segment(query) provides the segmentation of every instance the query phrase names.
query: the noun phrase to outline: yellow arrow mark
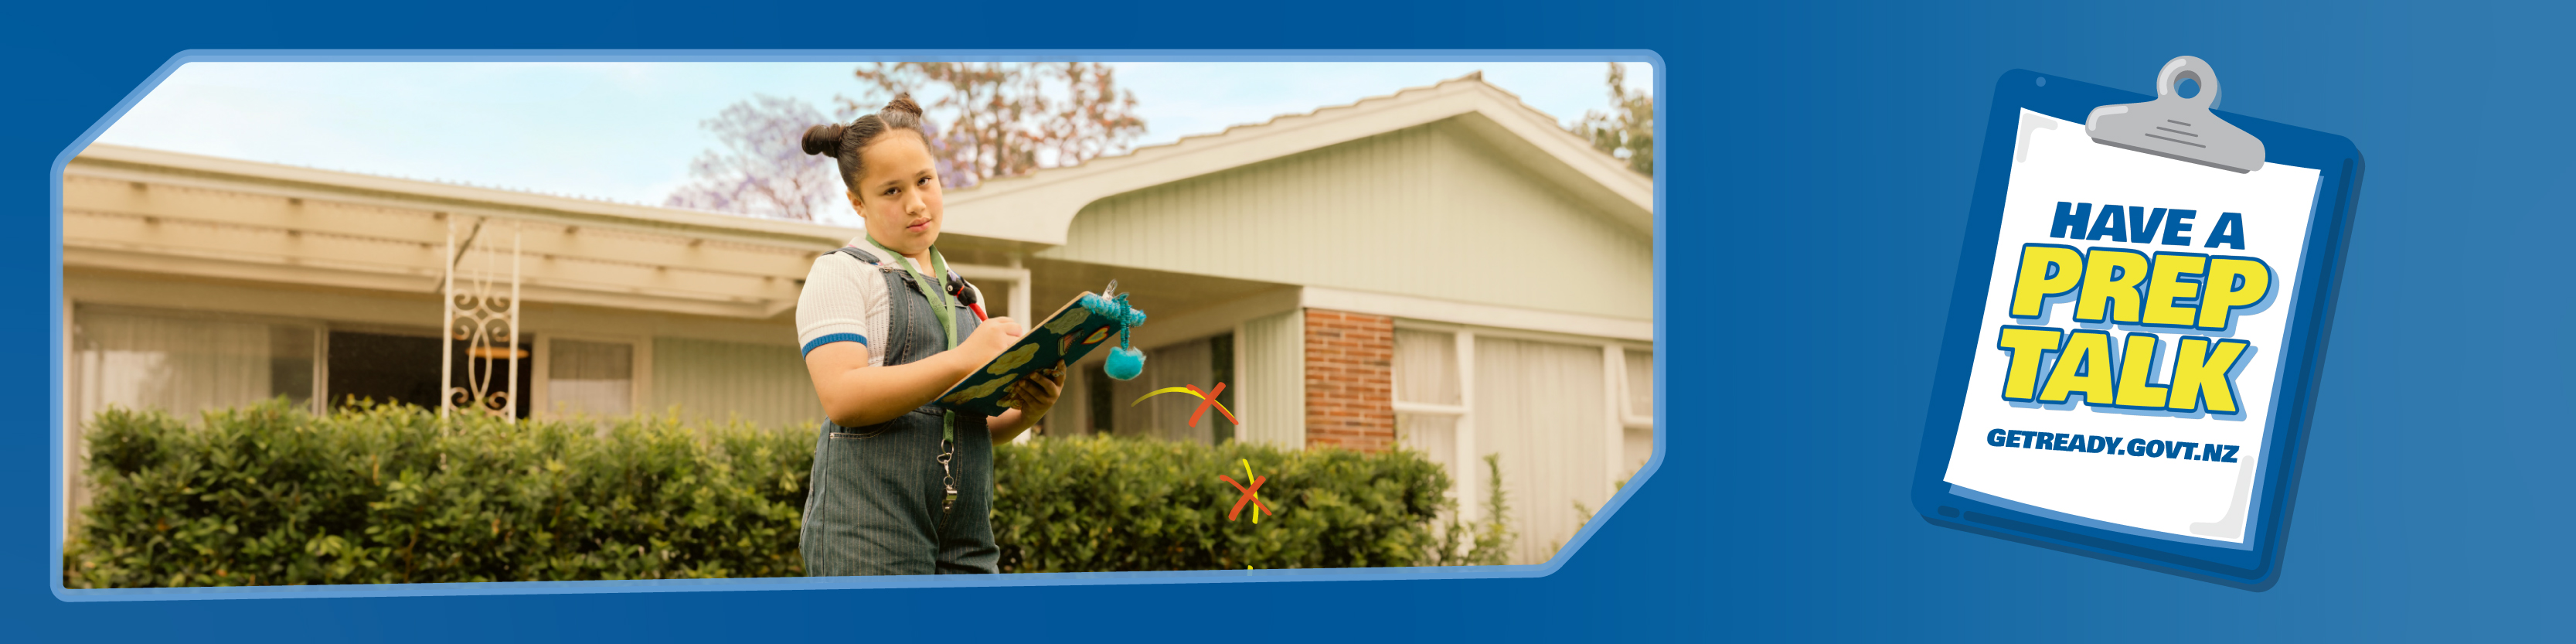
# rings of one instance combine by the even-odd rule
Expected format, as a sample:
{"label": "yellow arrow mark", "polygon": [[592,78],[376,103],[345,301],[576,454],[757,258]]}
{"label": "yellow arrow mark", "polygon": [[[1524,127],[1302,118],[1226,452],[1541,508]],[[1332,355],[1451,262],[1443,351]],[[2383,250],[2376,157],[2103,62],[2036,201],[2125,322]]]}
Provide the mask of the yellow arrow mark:
{"label": "yellow arrow mark", "polygon": [[[1254,506],[1255,512],[1253,522],[1258,524],[1262,512],[1262,508],[1256,491],[1253,495],[1255,501]],[[1248,459],[1241,460],[1247,473],[1246,481],[1251,481],[1254,477],[1251,469],[1248,463]]]}
{"label": "yellow arrow mark", "polygon": [[1182,393],[1205,399],[1203,395],[1184,386],[1185,387],[1171,387],[1157,390],[1150,392],[1130,404],[1134,406],[1145,400],[1157,395],[1168,393]]}

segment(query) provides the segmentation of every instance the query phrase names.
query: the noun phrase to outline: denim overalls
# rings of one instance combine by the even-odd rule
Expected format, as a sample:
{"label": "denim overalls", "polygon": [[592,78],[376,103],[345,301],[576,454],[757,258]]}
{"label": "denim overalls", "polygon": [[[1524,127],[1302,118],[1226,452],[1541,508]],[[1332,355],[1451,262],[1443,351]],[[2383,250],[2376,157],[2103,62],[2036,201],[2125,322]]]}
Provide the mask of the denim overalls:
{"label": "denim overalls", "polygon": [[[821,425],[810,477],[811,490],[804,510],[800,547],[809,576],[980,573],[996,573],[998,554],[989,519],[993,491],[991,443],[986,416],[961,412],[953,421],[956,442],[946,473],[940,463],[943,410],[934,403],[880,424],[845,429],[826,419]],[[878,268],[887,281],[889,323],[883,343],[884,366],[911,363],[941,352],[947,344],[932,306],[947,303],[952,298],[930,298],[912,270],[889,269],[868,251],[848,247],[840,250]],[[957,335],[962,339],[978,326],[974,315],[960,304],[954,314]],[[942,479],[953,472],[958,496],[953,507],[942,510],[947,490]]]}

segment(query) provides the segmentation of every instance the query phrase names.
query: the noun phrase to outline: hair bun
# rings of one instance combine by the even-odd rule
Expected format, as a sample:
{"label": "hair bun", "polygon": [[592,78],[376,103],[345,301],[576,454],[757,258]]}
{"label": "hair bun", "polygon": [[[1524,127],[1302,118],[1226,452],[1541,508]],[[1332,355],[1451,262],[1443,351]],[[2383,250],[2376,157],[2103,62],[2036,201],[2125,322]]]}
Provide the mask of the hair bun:
{"label": "hair bun", "polygon": [[881,113],[894,113],[899,112],[918,118],[924,115],[922,107],[912,100],[907,92],[899,94],[885,106]]}
{"label": "hair bun", "polygon": [[802,137],[802,148],[808,155],[822,155],[838,158],[846,126],[834,124],[811,126]]}

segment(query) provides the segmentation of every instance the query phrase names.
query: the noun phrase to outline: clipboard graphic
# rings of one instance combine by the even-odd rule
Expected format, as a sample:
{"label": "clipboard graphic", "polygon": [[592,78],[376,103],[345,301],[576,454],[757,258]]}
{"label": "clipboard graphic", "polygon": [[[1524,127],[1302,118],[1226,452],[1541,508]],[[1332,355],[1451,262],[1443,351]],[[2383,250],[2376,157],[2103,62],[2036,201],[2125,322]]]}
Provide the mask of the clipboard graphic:
{"label": "clipboard graphic", "polygon": [[[2153,97],[2015,69],[1998,81],[1912,493],[1915,508],[1930,523],[2259,591],[2275,583],[2363,166],[2358,150],[2343,137],[2214,110],[2222,87],[2208,63],[2185,55],[2160,69]],[[2187,98],[2178,89],[2188,79],[2201,89]]]}

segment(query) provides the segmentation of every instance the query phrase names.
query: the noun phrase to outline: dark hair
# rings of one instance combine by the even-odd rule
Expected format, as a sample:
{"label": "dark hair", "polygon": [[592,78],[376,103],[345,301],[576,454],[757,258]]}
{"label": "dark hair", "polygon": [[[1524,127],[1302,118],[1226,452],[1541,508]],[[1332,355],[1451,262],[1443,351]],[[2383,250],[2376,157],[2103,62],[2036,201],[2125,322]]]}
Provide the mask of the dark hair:
{"label": "dark hair", "polygon": [[882,134],[895,130],[910,130],[920,135],[926,145],[930,136],[924,124],[922,108],[905,93],[898,95],[876,114],[861,116],[848,125],[832,124],[812,126],[802,136],[802,148],[808,155],[823,155],[835,158],[844,184],[855,194],[862,174],[861,152]]}

